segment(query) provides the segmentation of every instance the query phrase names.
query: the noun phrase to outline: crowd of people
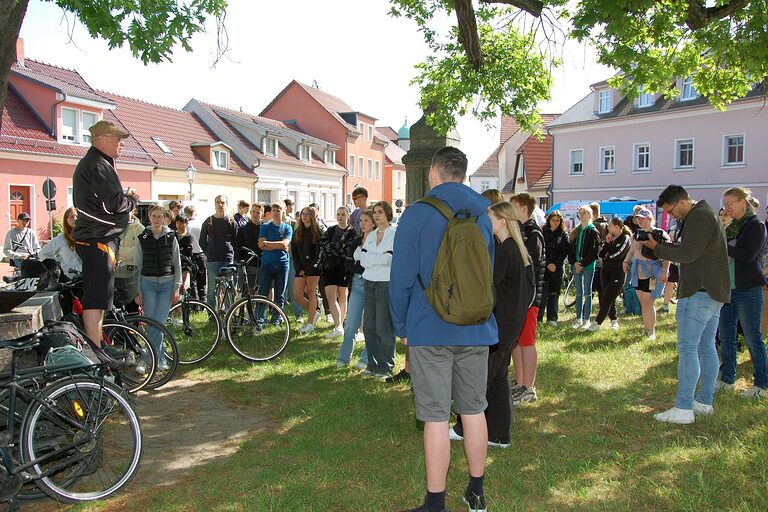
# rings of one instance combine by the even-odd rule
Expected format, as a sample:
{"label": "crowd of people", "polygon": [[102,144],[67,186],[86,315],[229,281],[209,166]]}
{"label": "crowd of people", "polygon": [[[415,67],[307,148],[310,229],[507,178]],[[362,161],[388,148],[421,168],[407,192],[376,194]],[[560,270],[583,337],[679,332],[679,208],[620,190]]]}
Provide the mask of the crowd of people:
{"label": "crowd of people", "polygon": [[[706,201],[693,199],[683,187],[671,185],[661,192],[655,205],[675,221],[667,231],[655,227],[656,211],[639,205],[627,219],[601,217],[597,202],[578,208],[578,224],[569,233],[562,213],[556,210],[544,217],[533,196],[523,192],[506,199],[496,189],[477,194],[465,185],[467,158],[458,148],[444,147],[434,155],[428,176],[431,189],[426,198],[409,206],[396,226],[391,205],[382,200],[369,207],[367,190],[358,186],[352,193],[355,209],[338,207],[334,226],[327,227],[315,204],[304,207],[296,215],[290,198],[271,205],[238,201],[235,215],[229,213],[229,199],[221,194],[214,199],[215,213],[198,220],[194,206],[178,203],[150,208],[146,227],[134,216],[137,198],[131,188],[124,190],[113,165],[128,134],[103,120],[91,127],[92,146],[74,173],[74,206],[63,213],[63,233],[41,248],[25,212],[5,238],[5,254],[19,267],[31,256],[56,259],[67,276],[82,275],[85,333],[99,341],[103,312],[113,304],[115,269],[133,268],[137,280],[135,302],[143,305],[145,314],[165,323],[170,307],[185,291],[214,305],[213,283],[221,268],[257,254],[246,269],[246,285],[284,307],[290,303],[301,334],[313,333],[322,319],[328,324],[326,338],[340,340],[336,366],[352,365],[355,342],[364,339],[364,348],[355,365],[363,374],[390,382],[411,381],[418,419],[423,421],[427,493],[423,503],[409,512],[444,511],[450,440],[463,441],[469,474],[463,497],[472,511],[486,510],[483,481],[488,446],[508,448],[515,406],[536,401],[537,333],[539,324],[558,325],[564,269],[569,265],[576,292],[574,329],[596,332],[609,318],[612,331],[620,330],[616,301],[623,293],[625,309],[635,299],[639,304],[646,338],[655,341],[656,300],[664,298],[659,312],[666,312],[677,294],[678,388],[673,408],[655,415],[657,421],[688,424],[698,415],[712,414],[715,391],[735,390],[737,331],[740,327],[754,367],[754,384],[739,395],[748,399],[768,396],[768,358],[763,338],[768,320],[768,217],[759,220],[760,202],[744,187],[725,190],[719,217]],[[395,374],[396,338],[405,346],[405,368]],[[460,254],[472,256],[474,268],[451,259],[459,254],[453,233],[462,233]],[[477,298],[472,292],[487,285],[493,296]],[[599,308],[593,318],[593,293],[598,292]],[[149,337],[158,350],[161,339],[158,331]],[[476,281],[487,270],[488,284]],[[457,422],[450,427],[451,410],[457,414]]]}

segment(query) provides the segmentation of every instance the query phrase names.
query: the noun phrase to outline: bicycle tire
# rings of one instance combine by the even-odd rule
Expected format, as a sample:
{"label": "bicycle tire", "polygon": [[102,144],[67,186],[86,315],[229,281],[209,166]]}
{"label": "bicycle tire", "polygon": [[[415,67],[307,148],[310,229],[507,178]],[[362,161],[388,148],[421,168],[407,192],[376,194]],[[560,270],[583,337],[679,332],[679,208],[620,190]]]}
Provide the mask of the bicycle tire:
{"label": "bicycle tire", "polygon": [[563,294],[563,303],[566,308],[572,307],[575,303],[575,286],[574,279],[572,276],[567,285]]}
{"label": "bicycle tire", "polygon": [[286,349],[290,336],[290,323],[286,314],[277,304],[263,297],[244,297],[240,299],[228,310],[224,323],[225,327],[224,334],[233,351],[240,357],[251,362],[267,362],[277,357]]}
{"label": "bicycle tire", "polygon": [[[128,365],[115,371],[120,377],[121,386],[130,393],[134,393],[144,388],[151,380],[154,375],[157,358],[151,345],[145,335],[138,329],[126,323],[113,320],[104,321],[102,328],[107,338],[117,347],[127,351],[126,361]],[[135,371],[137,364],[142,358],[147,362],[147,372],[144,376]]]}
{"label": "bicycle tire", "polygon": [[31,405],[25,416],[22,440],[22,455],[25,462],[32,462],[43,457],[51,457],[46,460],[32,465],[29,470],[38,486],[45,494],[58,501],[72,503],[103,499],[117,492],[129,482],[137,472],[143,449],[143,440],[139,418],[129,400],[120,388],[103,381],[68,379],[45,389],[41,396],[42,400]]}
{"label": "bicycle tire", "polygon": [[221,321],[214,309],[204,302],[196,300],[186,300],[176,304],[171,308],[166,326],[173,336],[179,349],[179,363],[183,365],[199,363],[211,356],[215,351],[221,339],[222,334]]}
{"label": "bicycle tire", "polygon": [[161,370],[157,361],[155,367],[155,372],[146,387],[148,389],[156,389],[166,384],[174,377],[179,365],[179,349],[174,337],[170,331],[162,324],[153,318],[142,315],[132,315],[126,317],[125,321],[130,324],[141,329],[147,335],[147,329],[144,325],[153,327],[161,331],[163,337],[162,346],[165,358],[169,365],[169,370]]}

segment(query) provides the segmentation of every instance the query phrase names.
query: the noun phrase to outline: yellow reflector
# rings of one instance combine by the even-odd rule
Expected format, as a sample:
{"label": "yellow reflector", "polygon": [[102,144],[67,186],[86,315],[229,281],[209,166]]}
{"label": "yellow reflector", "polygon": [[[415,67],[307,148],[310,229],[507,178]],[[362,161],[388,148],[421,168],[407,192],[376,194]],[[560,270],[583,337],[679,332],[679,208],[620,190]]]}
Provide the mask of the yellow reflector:
{"label": "yellow reflector", "polygon": [[73,410],[75,414],[79,419],[83,419],[85,416],[85,412],[83,408],[79,402],[77,401],[73,401],[72,404]]}

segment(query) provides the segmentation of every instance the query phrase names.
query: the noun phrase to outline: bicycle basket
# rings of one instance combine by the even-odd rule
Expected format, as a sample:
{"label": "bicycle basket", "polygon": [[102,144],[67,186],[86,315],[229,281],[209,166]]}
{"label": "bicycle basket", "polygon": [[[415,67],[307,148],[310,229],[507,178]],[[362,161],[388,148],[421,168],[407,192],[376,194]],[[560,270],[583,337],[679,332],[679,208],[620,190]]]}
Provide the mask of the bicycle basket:
{"label": "bicycle basket", "polygon": [[139,290],[140,267],[133,265],[126,265],[115,270],[114,287],[114,297],[113,302],[117,307],[121,307],[134,300]]}

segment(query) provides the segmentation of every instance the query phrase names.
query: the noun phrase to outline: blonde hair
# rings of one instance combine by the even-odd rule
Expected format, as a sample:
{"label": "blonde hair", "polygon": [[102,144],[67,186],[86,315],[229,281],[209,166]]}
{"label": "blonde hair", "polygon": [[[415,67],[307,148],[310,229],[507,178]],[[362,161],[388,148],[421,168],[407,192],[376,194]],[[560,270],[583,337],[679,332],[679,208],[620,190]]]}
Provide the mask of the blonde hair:
{"label": "blonde hair", "polygon": [[480,194],[484,197],[489,200],[491,204],[495,204],[499,202],[503,202],[504,200],[502,193],[497,189],[486,189]]}
{"label": "blonde hair", "polygon": [[490,208],[493,213],[499,218],[505,221],[510,235],[518,247],[520,254],[525,266],[529,266],[531,263],[525,246],[520,228],[519,220],[513,206],[510,202],[505,201],[493,204]]}
{"label": "blonde hair", "polygon": [[582,214],[580,213],[583,211],[587,212],[590,216],[591,218],[593,215],[593,211],[590,205],[583,205],[578,208],[578,214]]}
{"label": "blonde hair", "polygon": [[[735,197],[739,200],[745,200],[747,204],[747,210],[751,212],[751,213],[755,213],[755,209],[752,202],[754,199],[751,190],[743,187],[732,187],[724,192],[723,196],[730,196]],[[759,207],[759,201],[758,203],[758,209]]]}

